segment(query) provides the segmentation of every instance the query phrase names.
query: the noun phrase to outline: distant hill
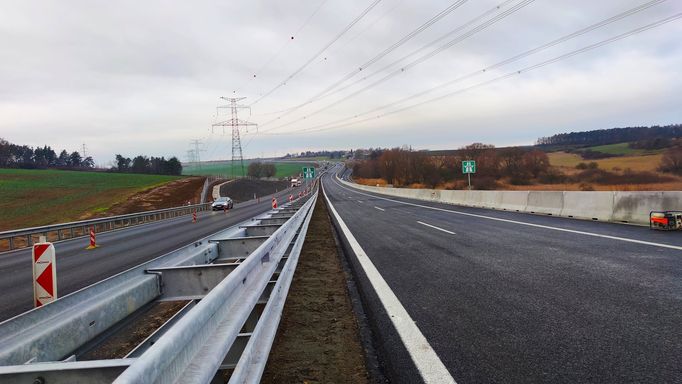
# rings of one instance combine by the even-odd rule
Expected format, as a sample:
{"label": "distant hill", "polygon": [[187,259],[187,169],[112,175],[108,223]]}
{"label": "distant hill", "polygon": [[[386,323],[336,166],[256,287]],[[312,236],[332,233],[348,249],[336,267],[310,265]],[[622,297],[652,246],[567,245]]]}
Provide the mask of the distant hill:
{"label": "distant hill", "polygon": [[675,124],[663,126],[611,128],[580,132],[562,133],[547,137],[542,137],[537,140],[536,145],[542,147],[559,146],[593,146],[606,145],[627,142],[634,142],[657,139],[665,139],[682,138],[682,124]]}

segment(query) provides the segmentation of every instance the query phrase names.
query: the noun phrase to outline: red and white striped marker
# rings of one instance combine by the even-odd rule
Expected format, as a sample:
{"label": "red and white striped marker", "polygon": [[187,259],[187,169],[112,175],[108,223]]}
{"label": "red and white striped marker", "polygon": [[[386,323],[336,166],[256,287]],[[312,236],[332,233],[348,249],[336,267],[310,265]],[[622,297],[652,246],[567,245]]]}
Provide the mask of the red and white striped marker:
{"label": "red and white striped marker", "polygon": [[196,208],[193,212],[193,217],[192,222],[195,223],[197,222],[197,213]]}
{"label": "red and white striped marker", "polygon": [[272,209],[276,209],[277,207],[277,199],[273,197],[272,200]]}
{"label": "red and white striped marker", "polygon": [[289,202],[292,202],[294,199],[293,194],[290,194],[289,197]]}
{"label": "red and white striped marker", "polygon": [[35,243],[32,250],[33,258],[33,280],[34,302],[35,307],[41,306],[57,299],[57,288],[56,265],[55,249],[52,243],[46,242]]}
{"label": "red and white striped marker", "polygon": [[96,237],[94,227],[92,227],[90,228],[89,239],[89,246],[85,248],[88,249],[88,250],[97,248],[98,246],[96,243]]}

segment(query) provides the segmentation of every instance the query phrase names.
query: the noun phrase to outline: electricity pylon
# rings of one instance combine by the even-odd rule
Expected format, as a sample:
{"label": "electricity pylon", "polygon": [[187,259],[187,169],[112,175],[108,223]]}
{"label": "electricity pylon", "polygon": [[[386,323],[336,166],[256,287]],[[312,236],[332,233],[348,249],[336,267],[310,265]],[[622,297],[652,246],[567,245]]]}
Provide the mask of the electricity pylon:
{"label": "electricity pylon", "polygon": [[219,110],[225,108],[225,109],[230,108],[231,119],[215,123],[212,125],[212,129],[219,126],[223,128],[223,135],[225,132],[225,127],[231,127],[232,131],[232,165],[231,169],[232,173],[232,179],[236,178],[235,171],[235,161],[239,161],[241,168],[241,177],[245,176],[242,149],[239,130],[241,126],[245,128],[248,133],[248,126],[257,126],[257,124],[238,119],[238,109],[251,109],[247,106],[239,105],[237,103],[246,97],[236,98],[220,97],[220,99],[230,103],[226,105],[218,105],[217,116],[220,116]]}

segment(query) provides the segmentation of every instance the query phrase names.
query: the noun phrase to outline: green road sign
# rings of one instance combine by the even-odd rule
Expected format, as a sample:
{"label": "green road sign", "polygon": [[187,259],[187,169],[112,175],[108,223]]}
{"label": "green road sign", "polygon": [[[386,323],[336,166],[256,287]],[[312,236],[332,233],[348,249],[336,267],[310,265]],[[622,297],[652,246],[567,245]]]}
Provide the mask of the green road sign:
{"label": "green road sign", "polygon": [[462,162],[462,173],[467,174],[476,173],[476,162],[473,160],[467,160]]}
{"label": "green road sign", "polygon": [[303,167],[303,174],[304,178],[309,179],[311,179],[315,177],[315,168],[313,167]]}

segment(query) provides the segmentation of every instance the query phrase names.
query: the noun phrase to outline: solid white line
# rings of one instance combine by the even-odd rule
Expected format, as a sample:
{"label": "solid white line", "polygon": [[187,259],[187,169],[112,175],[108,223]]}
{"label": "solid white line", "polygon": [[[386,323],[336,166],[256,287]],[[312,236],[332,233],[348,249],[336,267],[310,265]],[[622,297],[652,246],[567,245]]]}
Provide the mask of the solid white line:
{"label": "solid white line", "polygon": [[385,211],[385,209],[378,207],[374,206],[374,208],[381,211]]}
{"label": "solid white line", "polygon": [[436,226],[419,221],[416,222],[422,225],[436,229],[453,235],[457,234],[453,232],[452,232]]}
{"label": "solid white line", "polygon": [[603,238],[639,244],[678,250],[682,250],[682,246],[678,246],[667,244],[625,238],[582,231],[568,229],[531,223],[482,215],[463,212],[413,203],[401,201],[361,192],[346,187],[335,181],[334,181],[340,188],[351,191],[358,194],[406,205],[440,211],[466,216],[510,223],[527,226],[583,235]]}
{"label": "solid white line", "polygon": [[325,198],[332,213],[339,224],[341,230],[344,234],[371,284],[380,300],[425,383],[456,383],[454,379],[430,345],[413,320],[409,315],[396,296],[362,248],[338,213],[325,193]]}

